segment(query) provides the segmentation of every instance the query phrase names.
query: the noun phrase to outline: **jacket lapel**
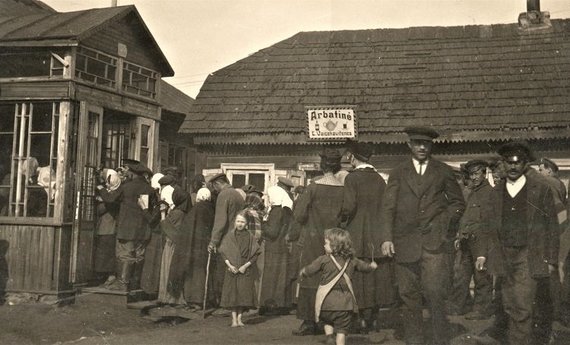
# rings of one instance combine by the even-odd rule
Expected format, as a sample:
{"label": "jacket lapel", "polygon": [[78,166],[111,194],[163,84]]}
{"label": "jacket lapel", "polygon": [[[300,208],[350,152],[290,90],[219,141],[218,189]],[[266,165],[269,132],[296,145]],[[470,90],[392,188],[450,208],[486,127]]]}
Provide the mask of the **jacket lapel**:
{"label": "jacket lapel", "polygon": [[499,223],[499,227],[502,222],[503,216],[503,204],[506,191],[506,185],[504,180],[500,184],[495,187],[496,199],[496,205],[494,205],[495,210],[494,211],[498,214],[497,219]]}
{"label": "jacket lapel", "polygon": [[533,220],[539,204],[538,199],[538,186],[532,178],[527,177],[527,182],[526,180],[527,188],[527,224],[530,228],[532,225],[532,220]]}
{"label": "jacket lapel", "polygon": [[419,176],[416,171],[411,159],[410,159],[405,167],[404,176],[404,178],[410,187],[410,188],[418,198],[419,197],[421,196],[420,190],[420,186],[418,182],[419,180]]}

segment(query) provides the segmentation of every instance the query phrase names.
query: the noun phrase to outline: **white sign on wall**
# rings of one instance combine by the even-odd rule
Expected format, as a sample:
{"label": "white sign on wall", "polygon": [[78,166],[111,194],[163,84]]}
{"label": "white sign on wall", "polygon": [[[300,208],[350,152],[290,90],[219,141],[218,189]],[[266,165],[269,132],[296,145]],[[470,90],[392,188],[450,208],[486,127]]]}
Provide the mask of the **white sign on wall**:
{"label": "white sign on wall", "polygon": [[327,107],[307,107],[308,134],[310,139],[333,140],[355,139],[357,135],[356,126],[356,116],[352,107],[340,106],[329,106]]}

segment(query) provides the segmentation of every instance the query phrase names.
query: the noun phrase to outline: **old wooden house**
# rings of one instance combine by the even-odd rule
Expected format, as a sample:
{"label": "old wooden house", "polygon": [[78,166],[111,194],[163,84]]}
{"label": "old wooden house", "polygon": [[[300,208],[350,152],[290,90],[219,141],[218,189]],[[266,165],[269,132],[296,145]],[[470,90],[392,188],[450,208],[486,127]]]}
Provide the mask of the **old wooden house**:
{"label": "old wooden house", "polygon": [[[281,175],[288,175],[298,184],[304,184],[318,172],[318,154],[323,143],[342,147],[344,139],[349,138],[375,143],[376,154],[371,161],[379,171],[387,173],[407,154],[406,137],[402,130],[409,125],[430,125],[441,133],[434,147],[435,156],[456,167],[470,158],[487,156],[506,140],[527,139],[538,154],[552,158],[561,166],[564,175],[570,167],[570,19],[550,20],[548,12],[541,12],[536,1],[529,1],[529,8],[512,24],[316,32],[301,32],[211,74],[201,89],[190,114],[181,129],[200,151],[196,166],[207,174],[224,170],[236,186],[253,183],[265,188]],[[341,113],[351,115],[352,123],[337,118]],[[328,136],[342,125],[341,136]],[[313,116],[320,113],[324,117],[315,122]]]}
{"label": "old wooden house", "polygon": [[166,165],[176,165],[193,170],[188,148],[176,141],[176,133],[192,100],[160,78],[174,75],[173,70],[134,6],[126,6],[59,13],[40,2],[32,0],[0,1],[0,239],[8,265],[6,290],[60,296],[74,293],[74,287],[90,280],[95,220],[95,170],[100,166],[111,168],[119,166],[122,158],[133,158],[141,161],[155,171]]}

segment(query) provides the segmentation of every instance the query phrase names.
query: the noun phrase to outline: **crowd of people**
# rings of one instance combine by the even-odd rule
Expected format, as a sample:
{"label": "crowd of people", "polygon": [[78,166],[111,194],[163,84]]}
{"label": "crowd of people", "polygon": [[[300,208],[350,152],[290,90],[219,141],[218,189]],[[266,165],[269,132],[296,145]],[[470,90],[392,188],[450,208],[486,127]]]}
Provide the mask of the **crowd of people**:
{"label": "crowd of people", "polygon": [[[451,336],[447,315],[465,315],[465,319],[480,320],[495,316],[492,326],[482,334],[473,336],[479,341],[512,344],[547,344],[551,339],[552,322],[557,319],[565,322],[568,311],[567,255],[570,248],[566,226],[566,186],[556,177],[557,165],[545,158],[537,161],[528,145],[516,142],[502,145],[495,160],[470,160],[458,172],[431,156],[433,141],[439,134],[430,128],[412,127],[406,129],[410,155],[391,171],[387,183],[370,162],[375,147],[367,143],[348,141],[346,155],[353,168],[350,172],[341,170],[342,152],[333,148],[325,148],[320,155],[321,176],[312,179],[307,186],[295,186],[291,180],[280,176],[277,184],[263,191],[252,185],[235,188],[223,173],[213,176],[207,183],[202,175],[196,175],[188,192],[181,186],[175,168],[155,175],[137,161],[127,160],[118,170],[104,169],[100,174],[95,269],[104,281],[102,288],[121,291],[143,288],[146,292],[156,292],[161,303],[182,308],[222,308],[232,313],[231,327],[243,327],[243,313],[254,308],[260,314],[283,315],[295,310],[301,325],[292,333],[299,336],[325,333],[327,344],[344,344],[348,333],[378,331],[379,310],[399,310],[391,315],[398,318],[406,344],[448,344]],[[428,310],[428,321],[424,327],[424,308]]]}

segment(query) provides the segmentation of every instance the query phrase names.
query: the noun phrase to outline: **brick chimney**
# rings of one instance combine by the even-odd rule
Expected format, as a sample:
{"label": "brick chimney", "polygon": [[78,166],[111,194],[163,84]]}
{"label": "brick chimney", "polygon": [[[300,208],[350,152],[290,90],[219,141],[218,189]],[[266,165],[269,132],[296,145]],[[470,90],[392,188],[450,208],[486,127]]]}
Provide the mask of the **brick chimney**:
{"label": "brick chimney", "polygon": [[527,29],[532,30],[549,28],[551,27],[550,18],[550,13],[546,11],[542,12],[540,9],[540,0],[527,0],[527,11],[519,14],[518,22],[521,29]]}

